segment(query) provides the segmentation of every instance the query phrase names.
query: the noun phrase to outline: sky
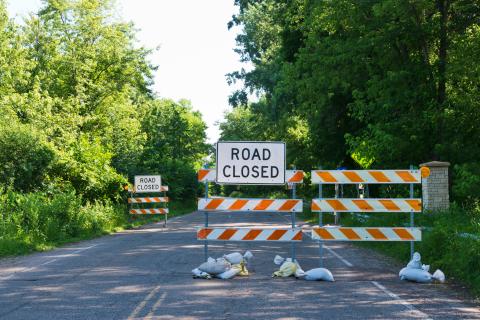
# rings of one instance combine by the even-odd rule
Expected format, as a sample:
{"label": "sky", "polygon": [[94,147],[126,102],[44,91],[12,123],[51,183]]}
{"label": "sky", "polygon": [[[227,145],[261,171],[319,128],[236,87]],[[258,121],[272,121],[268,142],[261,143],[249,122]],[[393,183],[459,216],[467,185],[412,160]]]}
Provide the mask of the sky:
{"label": "sky", "polygon": [[[207,134],[210,143],[217,142],[219,135],[219,130],[215,123],[223,118],[225,110],[230,110],[228,103],[228,97],[234,89],[227,84],[225,75],[230,72],[238,70],[243,67],[248,69],[248,65],[239,62],[239,56],[234,51],[236,34],[239,30],[228,30],[227,23],[237,11],[233,0],[117,0],[118,14],[126,21],[132,21],[138,30],[137,37],[140,44],[148,48],[160,48],[150,56],[151,61],[159,67],[155,75],[154,91],[158,93],[160,97],[169,98],[176,100],[187,99],[191,101],[195,110],[200,111],[208,126]],[[42,0],[8,0],[9,15],[19,21],[30,12],[34,12],[40,8]]]}

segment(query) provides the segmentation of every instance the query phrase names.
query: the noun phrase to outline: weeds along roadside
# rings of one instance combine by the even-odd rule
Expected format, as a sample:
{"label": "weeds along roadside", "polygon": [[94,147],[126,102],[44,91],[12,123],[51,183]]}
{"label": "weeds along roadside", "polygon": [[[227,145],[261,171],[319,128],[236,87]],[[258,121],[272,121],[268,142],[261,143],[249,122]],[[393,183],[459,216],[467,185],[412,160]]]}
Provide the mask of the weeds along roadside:
{"label": "weeds along roadside", "polygon": [[[129,216],[126,201],[116,203],[110,200],[101,200],[83,203],[81,196],[72,191],[65,191],[48,194],[43,192],[27,193],[20,193],[9,190],[0,190],[0,257],[25,254],[36,251],[48,250],[64,244],[92,238],[154,222],[164,220],[163,215],[147,216]],[[169,218],[191,212],[195,209],[196,204],[183,201],[175,201],[169,204]]]}

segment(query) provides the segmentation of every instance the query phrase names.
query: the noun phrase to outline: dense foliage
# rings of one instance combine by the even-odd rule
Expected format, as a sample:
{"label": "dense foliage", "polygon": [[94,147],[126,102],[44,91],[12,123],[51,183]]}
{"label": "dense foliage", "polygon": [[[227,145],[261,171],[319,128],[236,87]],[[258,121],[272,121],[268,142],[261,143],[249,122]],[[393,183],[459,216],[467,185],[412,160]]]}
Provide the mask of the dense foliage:
{"label": "dense foliage", "polygon": [[[287,142],[289,162],[306,171],[319,167],[333,169],[342,166],[350,168],[404,168],[432,160],[449,161],[452,165],[452,197],[457,203],[445,212],[427,212],[415,218],[417,224],[424,227],[422,241],[415,246],[429,264],[446,272],[448,279],[456,279],[470,287],[477,296],[480,291],[479,259],[480,255],[479,229],[480,175],[480,124],[480,5],[479,1],[459,0],[235,0],[240,13],[232,18],[231,25],[242,25],[245,31],[237,37],[237,50],[243,60],[253,64],[253,69],[234,71],[229,76],[230,82],[243,81],[245,87],[231,96],[230,102],[234,107],[220,126],[224,140],[279,140]],[[354,226],[392,226],[409,225],[408,215],[376,214],[342,214],[342,224]],[[409,247],[401,243],[367,243],[366,246],[378,248],[404,261],[408,260]],[[401,187],[380,188],[371,186],[370,191],[377,196],[408,196]],[[319,222],[307,211],[302,218],[314,224]],[[259,99],[253,102],[247,98],[254,93]],[[331,188],[324,188],[324,192],[333,196]],[[328,214],[324,223],[334,222]]]}
{"label": "dense foliage", "polygon": [[[244,31],[237,39],[239,53],[244,61],[250,61],[254,67],[251,71],[240,70],[229,74],[230,81],[244,81],[245,87],[231,96],[231,102],[236,108],[222,125],[224,139],[249,138],[280,140],[288,142],[290,162],[306,170],[319,166],[331,168],[342,166],[352,167],[402,168],[433,160],[449,161],[453,164],[455,198],[462,201],[473,196],[478,199],[480,145],[476,139],[480,134],[480,89],[477,84],[480,77],[480,4],[475,1],[453,0],[421,0],[417,1],[383,0],[349,0],[327,1],[305,0],[280,1],[272,0],[235,0],[240,10],[230,23],[243,26]],[[250,104],[247,99],[249,93],[256,93],[261,99]],[[253,129],[241,131],[231,130],[236,127]]]}
{"label": "dense foliage", "polygon": [[[194,112],[188,101],[176,102],[158,98],[151,90],[155,68],[149,61],[150,50],[141,47],[136,40],[134,26],[117,18],[112,3],[102,0],[44,0],[41,10],[18,23],[8,17],[5,0],[0,1],[0,195],[11,200],[2,209],[2,229],[0,243],[10,237],[24,241],[56,240],[75,236],[82,230],[88,233],[95,233],[97,229],[110,229],[110,222],[97,222],[114,214],[126,214],[126,208],[118,211],[115,206],[126,202],[123,186],[137,174],[161,174],[172,191],[169,195],[175,201],[192,203],[196,192],[196,171],[209,151],[205,132],[206,126],[198,112]],[[58,237],[51,235],[52,229],[58,229]],[[64,209],[60,208],[67,202],[72,204]],[[94,217],[102,209],[106,213]],[[34,236],[27,230],[36,230]]]}

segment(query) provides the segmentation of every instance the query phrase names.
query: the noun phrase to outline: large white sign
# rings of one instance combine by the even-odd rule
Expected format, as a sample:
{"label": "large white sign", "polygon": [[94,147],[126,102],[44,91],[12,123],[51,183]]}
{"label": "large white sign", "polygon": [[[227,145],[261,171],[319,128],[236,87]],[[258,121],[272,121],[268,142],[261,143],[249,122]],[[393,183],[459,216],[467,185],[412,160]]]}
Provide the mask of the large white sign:
{"label": "large white sign", "polygon": [[146,193],[161,192],[161,176],[157,175],[144,175],[140,176],[135,176],[134,180],[135,184],[135,192],[140,193]]}
{"label": "large white sign", "polygon": [[285,184],[285,172],[286,150],[285,143],[281,142],[217,142],[216,157],[217,183],[232,184]]}

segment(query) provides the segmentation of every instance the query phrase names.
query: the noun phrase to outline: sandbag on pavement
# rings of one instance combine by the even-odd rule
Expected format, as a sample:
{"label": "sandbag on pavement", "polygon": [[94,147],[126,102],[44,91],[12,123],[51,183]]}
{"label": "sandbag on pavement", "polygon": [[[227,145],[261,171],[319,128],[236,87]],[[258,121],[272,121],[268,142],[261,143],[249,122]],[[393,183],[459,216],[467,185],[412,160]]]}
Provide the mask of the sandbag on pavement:
{"label": "sandbag on pavement", "polygon": [[433,280],[436,280],[440,282],[445,282],[445,277],[444,273],[440,270],[436,270],[433,275],[428,272],[430,267],[429,265],[425,265],[421,263],[421,257],[419,253],[415,252],[411,261],[407,265],[407,266],[400,271],[399,274],[401,280],[406,280],[421,283],[429,283]]}
{"label": "sandbag on pavement", "polygon": [[278,265],[280,266],[284,261],[285,263],[285,258],[282,257],[278,255],[277,254],[274,258],[274,264]]}
{"label": "sandbag on pavement", "polygon": [[296,268],[296,270],[294,274],[296,278],[299,278],[304,277],[306,273],[305,272],[301,267],[299,264],[297,260],[295,260]]}
{"label": "sandbag on pavement", "polygon": [[211,275],[205,272],[204,272],[197,268],[196,268],[192,270],[193,278],[200,278],[207,279],[211,279]]}
{"label": "sandbag on pavement", "polygon": [[249,251],[246,251],[244,255],[238,252],[234,252],[229,254],[224,255],[223,258],[225,259],[233,265],[235,265],[239,264],[243,262],[247,262],[253,258],[253,254]]}
{"label": "sandbag on pavement", "polygon": [[241,270],[242,269],[232,267],[232,268],[220,274],[219,274],[215,276],[221,279],[230,279],[236,276]]}
{"label": "sandbag on pavement", "polygon": [[436,270],[433,275],[426,271],[422,269],[418,269],[405,267],[399,272],[400,280],[406,280],[421,283],[429,283],[433,280],[436,280],[440,282],[445,282],[445,277],[444,273],[440,270]]}
{"label": "sandbag on pavement", "polygon": [[226,259],[222,258],[215,259],[211,258],[208,258],[207,262],[202,263],[198,268],[198,269],[211,275],[217,275],[225,272],[231,268],[231,265]]}
{"label": "sandbag on pavement", "polygon": [[234,252],[223,256],[223,258],[224,258],[233,265],[238,264],[240,264],[244,259],[243,255],[241,253],[237,252]]}
{"label": "sandbag on pavement", "polygon": [[297,270],[297,264],[294,262],[289,258],[287,258],[285,262],[280,266],[279,270],[273,273],[272,277],[288,277],[294,275],[296,270]]}
{"label": "sandbag on pavement", "polygon": [[332,273],[327,269],[323,268],[315,268],[305,272],[305,276],[304,279],[309,281],[313,281],[320,280],[333,282],[334,280]]}

